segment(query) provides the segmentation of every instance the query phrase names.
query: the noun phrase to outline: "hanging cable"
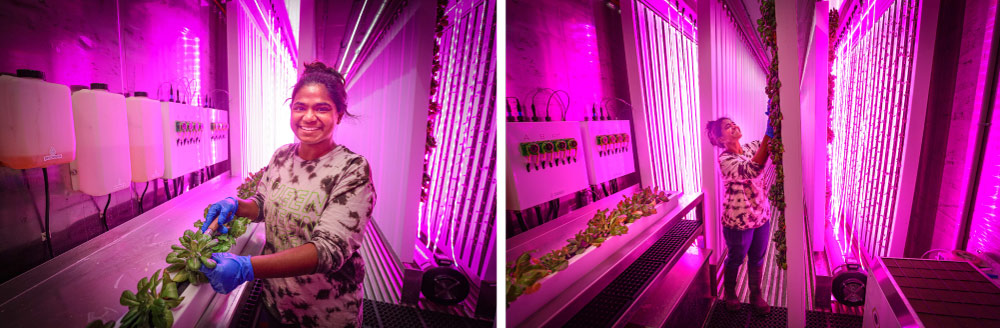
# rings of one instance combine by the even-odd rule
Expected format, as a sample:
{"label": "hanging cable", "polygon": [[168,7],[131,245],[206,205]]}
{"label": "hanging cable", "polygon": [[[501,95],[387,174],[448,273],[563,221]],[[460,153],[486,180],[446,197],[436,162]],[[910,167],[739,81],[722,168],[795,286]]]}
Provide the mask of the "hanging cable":
{"label": "hanging cable", "polygon": [[164,178],[163,180],[164,184],[164,193],[167,200],[168,201],[171,199],[170,192],[169,182],[168,179]]}
{"label": "hanging cable", "polygon": [[[548,109],[554,96],[557,101],[561,105],[562,120],[565,121],[566,119],[566,113],[568,109],[571,100],[569,95],[566,91],[562,90],[554,90],[550,95],[547,101],[546,108],[546,117],[549,121],[549,114]],[[556,94],[561,93],[566,96],[566,103],[562,103],[562,98]]]}
{"label": "hanging cable", "polygon": [[513,211],[516,218],[518,224],[521,229],[520,233],[528,230],[525,223],[522,213],[518,210],[514,210],[516,211]]}
{"label": "hanging cable", "polygon": [[50,234],[50,198],[48,178],[47,172],[47,168],[42,168],[45,193],[45,214],[43,242],[44,242],[49,256],[49,258],[53,258],[54,254]]}
{"label": "hanging cable", "polygon": [[111,201],[112,194],[108,194],[108,200],[105,206],[100,218],[105,232],[110,230],[107,221],[107,211]]}
{"label": "hanging cable", "polygon": [[542,216],[541,205],[533,207],[535,214],[535,219],[537,223],[535,226],[542,225],[540,224],[544,223]]}
{"label": "hanging cable", "polygon": [[147,191],[149,186],[149,182],[147,181],[146,185],[142,193],[142,194],[139,198],[139,207],[140,213],[143,213],[144,211],[144,206],[143,204],[144,196]]}

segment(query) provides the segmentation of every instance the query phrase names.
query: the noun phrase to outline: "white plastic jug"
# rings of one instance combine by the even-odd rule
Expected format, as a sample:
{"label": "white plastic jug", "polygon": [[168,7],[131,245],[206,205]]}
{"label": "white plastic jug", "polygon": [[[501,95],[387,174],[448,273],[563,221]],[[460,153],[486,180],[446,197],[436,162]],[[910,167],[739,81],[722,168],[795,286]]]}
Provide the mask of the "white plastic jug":
{"label": "white plastic jug", "polygon": [[136,92],[134,96],[125,99],[128,121],[129,146],[132,172],[132,182],[145,182],[162,177],[164,170],[164,158],[163,127],[160,102],[147,98],[146,92]]}
{"label": "white plastic jug", "polygon": [[90,90],[77,91],[72,93],[73,115],[76,128],[77,150],[77,159],[71,163],[71,176],[74,188],[93,196],[105,195],[126,188],[131,180],[131,164],[129,148],[128,122],[124,96],[108,92],[105,84],[93,83]]}
{"label": "white plastic jug", "polygon": [[76,158],[76,141],[72,114],[70,92],[67,86],[43,81],[43,72],[27,70],[18,70],[18,76],[0,75],[0,164],[14,169],[28,169],[68,163]]}

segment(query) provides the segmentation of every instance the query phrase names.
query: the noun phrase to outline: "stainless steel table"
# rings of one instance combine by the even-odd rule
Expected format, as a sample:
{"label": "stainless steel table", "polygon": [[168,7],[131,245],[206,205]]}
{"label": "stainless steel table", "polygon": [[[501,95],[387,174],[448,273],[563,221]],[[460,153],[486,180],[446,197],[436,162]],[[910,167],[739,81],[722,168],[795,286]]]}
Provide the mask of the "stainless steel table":
{"label": "stainless steel table", "polygon": [[[193,229],[193,222],[201,218],[207,205],[222,198],[235,195],[236,189],[243,181],[225,173],[171,200],[0,285],[0,323],[6,327],[82,327],[92,320],[117,320],[127,312],[127,307],[118,304],[120,295],[126,288],[135,291],[137,281],[167,266],[165,258],[184,230]],[[181,293],[186,298],[180,307],[174,310],[175,327],[207,327],[228,326],[246,284],[227,295],[216,294],[208,284],[199,286],[190,286]],[[253,223],[248,226],[246,234],[240,238],[230,251],[242,255],[259,254],[263,247],[265,234],[263,225]]]}

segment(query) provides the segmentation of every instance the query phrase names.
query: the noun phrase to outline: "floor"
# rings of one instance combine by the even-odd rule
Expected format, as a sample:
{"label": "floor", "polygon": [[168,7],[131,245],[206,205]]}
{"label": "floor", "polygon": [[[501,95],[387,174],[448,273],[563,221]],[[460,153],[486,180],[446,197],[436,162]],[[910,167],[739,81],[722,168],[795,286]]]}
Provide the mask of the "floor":
{"label": "floor", "polygon": [[[772,307],[771,312],[763,316],[755,315],[748,304],[742,304],[740,311],[727,311],[721,301],[716,301],[707,321],[705,327],[710,328],[782,328],[787,327],[787,309],[783,307]],[[861,316],[815,311],[807,311],[807,328],[843,328],[862,327],[863,320]]]}

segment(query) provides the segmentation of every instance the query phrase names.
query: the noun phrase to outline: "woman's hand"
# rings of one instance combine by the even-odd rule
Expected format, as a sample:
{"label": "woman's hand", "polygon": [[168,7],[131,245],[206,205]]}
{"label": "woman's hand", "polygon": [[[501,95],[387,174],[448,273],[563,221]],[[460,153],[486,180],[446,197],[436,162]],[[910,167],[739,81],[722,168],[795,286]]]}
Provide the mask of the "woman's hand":
{"label": "woman's hand", "polygon": [[223,226],[233,219],[239,207],[239,202],[233,197],[229,197],[210,206],[209,210],[205,216],[205,222],[200,229],[203,234],[216,219],[219,227],[218,231],[223,234],[228,233],[228,228]]}
{"label": "woman's hand", "polygon": [[217,263],[214,269],[210,269],[203,265],[200,270],[208,278],[213,289],[218,293],[227,294],[240,285],[254,279],[254,274],[250,256],[238,256],[231,253],[212,253],[212,259]]}

